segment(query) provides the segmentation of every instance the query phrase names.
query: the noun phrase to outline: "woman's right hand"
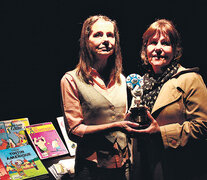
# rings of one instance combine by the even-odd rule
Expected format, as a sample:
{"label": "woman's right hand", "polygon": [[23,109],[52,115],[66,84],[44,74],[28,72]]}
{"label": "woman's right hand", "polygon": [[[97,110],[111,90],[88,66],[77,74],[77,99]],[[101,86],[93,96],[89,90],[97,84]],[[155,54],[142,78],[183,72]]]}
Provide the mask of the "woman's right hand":
{"label": "woman's right hand", "polygon": [[127,133],[132,133],[137,132],[137,129],[141,126],[137,123],[133,122],[125,120],[126,121],[122,121],[116,122],[116,127],[118,127],[125,131],[129,132]]}

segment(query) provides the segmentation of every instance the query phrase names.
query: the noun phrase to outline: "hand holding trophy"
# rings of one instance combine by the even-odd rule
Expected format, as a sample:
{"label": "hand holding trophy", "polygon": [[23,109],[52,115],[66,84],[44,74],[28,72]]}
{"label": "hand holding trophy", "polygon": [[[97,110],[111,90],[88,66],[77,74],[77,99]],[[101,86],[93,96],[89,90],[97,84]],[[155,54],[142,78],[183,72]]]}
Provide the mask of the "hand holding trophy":
{"label": "hand holding trophy", "polygon": [[144,83],[143,79],[144,78],[137,74],[129,74],[131,75],[127,76],[126,83],[127,83],[127,87],[131,90],[132,98],[131,107],[130,105],[129,112],[131,113],[130,118],[130,120],[136,122],[140,124],[140,127],[146,127],[149,123],[147,116],[147,110],[145,106],[142,101],[143,89],[143,87],[142,89]]}

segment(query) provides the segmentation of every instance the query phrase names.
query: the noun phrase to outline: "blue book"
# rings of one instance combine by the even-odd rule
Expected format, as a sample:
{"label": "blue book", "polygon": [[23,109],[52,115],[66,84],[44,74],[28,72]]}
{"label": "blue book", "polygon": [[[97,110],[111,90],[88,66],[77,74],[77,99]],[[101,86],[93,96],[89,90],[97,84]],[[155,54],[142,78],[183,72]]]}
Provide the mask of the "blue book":
{"label": "blue book", "polygon": [[28,141],[26,136],[25,127],[29,125],[29,121],[28,118],[18,118],[20,119],[16,119],[1,121],[4,122],[8,136],[9,140],[10,148],[18,147],[23,146],[28,144]]}
{"label": "blue book", "polygon": [[19,180],[26,179],[35,178],[33,177],[43,178],[43,176],[48,176],[48,172],[47,170],[40,160],[35,152],[31,146],[32,145],[26,145],[24,146],[18,147],[1,150],[0,151],[0,158],[3,163],[3,164],[11,179]]}
{"label": "blue book", "polygon": [[6,129],[4,122],[0,122],[0,150],[6,149],[10,148],[8,135]]}

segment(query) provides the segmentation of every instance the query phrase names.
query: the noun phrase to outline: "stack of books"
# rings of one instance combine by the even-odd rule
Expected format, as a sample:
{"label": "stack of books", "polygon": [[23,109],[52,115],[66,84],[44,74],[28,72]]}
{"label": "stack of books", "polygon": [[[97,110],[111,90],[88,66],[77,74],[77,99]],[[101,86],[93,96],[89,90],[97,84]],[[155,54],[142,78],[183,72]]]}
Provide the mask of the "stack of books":
{"label": "stack of books", "polygon": [[48,172],[47,170],[39,158],[34,150],[31,145],[28,144],[27,135],[26,137],[25,128],[29,125],[29,121],[28,118],[19,118],[21,119],[16,119],[10,120],[0,121],[0,172],[0,179],[5,180],[13,180],[13,179],[17,180],[28,179],[36,177],[40,178],[48,177]]}
{"label": "stack of books", "polygon": [[56,164],[54,164],[48,168],[51,173],[56,179],[60,179],[65,174],[74,175],[75,155],[77,144],[69,139],[66,131],[63,117],[58,117],[57,121],[67,146],[67,149],[55,128],[52,122],[47,122],[35,124],[30,125],[29,118],[23,118],[8,120],[0,121],[0,180],[8,180],[37,179],[42,179],[50,177],[48,171],[42,162],[42,160],[68,154],[71,156],[67,159],[61,160]]}

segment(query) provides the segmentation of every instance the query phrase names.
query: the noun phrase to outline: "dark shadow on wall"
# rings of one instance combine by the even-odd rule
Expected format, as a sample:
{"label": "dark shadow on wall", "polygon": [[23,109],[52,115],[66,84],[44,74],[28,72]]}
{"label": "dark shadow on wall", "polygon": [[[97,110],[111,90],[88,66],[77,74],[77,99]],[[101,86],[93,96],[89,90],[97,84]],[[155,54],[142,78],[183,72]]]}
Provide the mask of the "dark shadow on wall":
{"label": "dark shadow on wall", "polygon": [[141,37],[148,25],[158,18],[164,18],[172,20],[181,34],[184,53],[181,63],[185,66],[190,67],[198,66],[203,77],[206,83],[207,77],[205,72],[206,66],[206,59],[205,55],[207,38],[204,26],[206,19],[206,4],[199,1],[188,1],[188,3],[182,4],[178,1],[171,1],[168,3],[161,3],[157,4],[153,1],[142,2],[138,4],[130,1],[107,0],[103,2],[97,1],[76,1],[72,3],[66,0],[30,1],[5,1],[0,1],[1,15],[3,18],[1,38],[2,48],[1,47],[0,84],[0,120],[27,117],[30,119],[31,124],[38,122],[55,121],[55,118],[62,115],[60,103],[60,80],[66,71],[74,68],[78,61],[79,40],[82,23],[89,15],[100,14],[106,15],[117,21],[119,27],[123,59],[124,74],[137,73],[142,74],[142,70],[139,66],[140,62],[139,52],[142,44]]}

